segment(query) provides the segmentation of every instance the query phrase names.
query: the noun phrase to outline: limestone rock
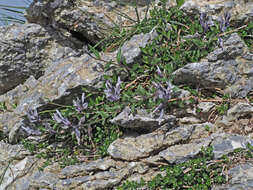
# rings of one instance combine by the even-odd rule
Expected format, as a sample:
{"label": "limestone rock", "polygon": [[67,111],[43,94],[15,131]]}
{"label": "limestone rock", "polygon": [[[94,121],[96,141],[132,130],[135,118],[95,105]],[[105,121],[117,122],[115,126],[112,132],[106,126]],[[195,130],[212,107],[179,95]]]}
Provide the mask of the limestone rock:
{"label": "limestone rock", "polygon": [[127,63],[125,64],[130,64],[136,62],[138,62],[138,59],[140,59],[141,53],[141,48],[143,48],[145,47],[152,42],[153,39],[158,35],[154,28],[150,33],[143,34],[143,33],[136,35],[133,36],[130,40],[126,41],[123,45],[119,50],[120,52],[121,50],[122,59]]}
{"label": "limestone rock", "polygon": [[199,63],[190,63],[174,72],[173,75],[175,84],[191,84],[197,86],[199,85],[205,87],[207,86],[212,89],[217,88],[225,89],[224,90],[225,93],[229,93],[233,97],[237,97],[242,98],[246,96],[253,88],[253,78],[251,74],[251,70],[253,66],[253,57],[249,58],[245,55],[250,54],[245,44],[235,32],[229,36],[224,43],[225,45],[223,49],[219,48],[212,52],[207,56],[208,61],[204,61]]}
{"label": "limestone rock", "polygon": [[104,62],[98,61],[92,58],[86,54],[78,58],[72,57],[57,61],[52,64],[46,68],[43,77],[36,80],[31,76],[28,81],[5,94],[0,97],[0,101],[8,105],[16,104],[16,108],[7,112],[0,114],[0,128],[7,134],[11,132],[9,137],[10,142],[15,142],[17,140],[16,137],[19,136],[18,130],[22,124],[22,116],[26,115],[27,109],[37,109],[44,110],[53,106],[48,103],[52,101],[57,102],[63,104],[72,104],[72,100],[81,94],[82,90],[80,89],[83,87],[95,88],[98,83],[103,75],[103,66]]}
{"label": "limestone rock", "polygon": [[211,144],[212,145],[215,158],[221,158],[222,156],[232,152],[236,149],[240,148],[245,149],[246,149],[248,144],[253,145],[253,139],[239,135],[232,135],[224,134],[226,135],[219,134],[218,136],[214,137],[214,138]]}
{"label": "limestone rock", "polygon": [[[201,12],[204,12],[213,17],[213,19],[217,20],[218,16],[222,15],[225,11],[229,11],[232,15],[231,22],[236,25],[241,25],[245,23],[247,23],[253,20],[253,2],[249,0],[222,0],[224,1],[216,0],[203,1],[195,0],[185,0],[181,8],[185,13],[185,14],[189,16],[192,15],[200,15]],[[177,1],[175,0],[169,0],[167,1],[166,2],[166,8],[170,8],[177,5]],[[156,0],[156,5],[158,4],[159,0]]]}
{"label": "limestone rock", "polygon": [[176,119],[173,115],[169,116],[165,115],[162,119],[158,118],[155,118],[146,112],[146,110],[137,110],[137,112],[134,116],[131,112],[131,109],[128,107],[126,107],[120,114],[111,120],[112,124],[116,124],[124,128],[135,129],[135,130],[140,129],[142,129],[148,131],[153,131],[153,130],[158,128],[163,124],[168,123],[172,126],[169,127],[172,128],[175,124]]}
{"label": "limestone rock", "polygon": [[[121,11],[133,19],[137,19],[136,18],[135,6],[131,5],[125,1],[115,1],[114,3],[106,1],[91,1],[87,0],[83,1],[71,1],[67,0],[57,1],[39,0],[35,0],[26,11],[26,19],[31,23],[36,23],[45,26],[51,26],[62,33],[66,37],[70,36],[76,38],[79,42],[92,44],[94,45],[101,40],[109,36],[115,23],[121,27],[128,24],[134,24],[127,19],[116,14]],[[144,10],[139,12],[141,20],[145,15],[145,7]],[[137,1],[142,3],[147,2],[143,1]]]}
{"label": "limestone rock", "polygon": [[226,115],[222,116],[223,117],[218,120],[217,120],[215,124],[219,127],[221,127],[224,131],[238,134],[245,135],[250,135],[252,138],[253,132],[253,106],[248,103],[244,102],[240,102],[236,104],[228,110]]}
{"label": "limestone rock", "polygon": [[108,153],[115,159],[119,159],[131,161],[132,160],[137,160],[141,158],[144,158],[149,156],[155,152],[161,151],[164,147],[170,146],[174,144],[178,143],[181,141],[187,140],[190,136],[192,131],[193,131],[193,127],[183,128],[184,127],[180,127],[166,133],[162,132],[154,132],[136,137],[127,137],[123,139],[118,139],[113,142],[109,147],[108,149]]}
{"label": "limestone rock", "polygon": [[192,143],[188,144],[176,145],[170,147],[163,151],[159,153],[159,156],[165,159],[171,164],[175,163],[176,164],[184,162],[190,159],[195,157],[200,151],[202,147],[206,147],[211,143],[211,139],[210,138],[208,139],[202,139],[202,143]]}
{"label": "limestone rock", "polygon": [[245,164],[239,164],[239,165],[232,168],[228,171],[228,174],[231,179],[228,185],[223,185],[212,188],[212,190],[237,190],[241,189],[242,190],[249,190],[253,189],[253,182],[252,184],[253,178],[253,167],[251,163],[247,163]]}
{"label": "limestone rock", "polygon": [[58,43],[54,37],[53,31],[49,29],[46,29],[36,24],[25,24],[23,25],[11,25],[3,27],[0,27],[0,95],[17,86],[18,85],[23,83],[29,76],[33,76],[37,79],[43,75],[45,68],[51,64],[51,62],[70,56],[76,56],[81,54],[71,46],[71,42],[65,42],[65,45]]}

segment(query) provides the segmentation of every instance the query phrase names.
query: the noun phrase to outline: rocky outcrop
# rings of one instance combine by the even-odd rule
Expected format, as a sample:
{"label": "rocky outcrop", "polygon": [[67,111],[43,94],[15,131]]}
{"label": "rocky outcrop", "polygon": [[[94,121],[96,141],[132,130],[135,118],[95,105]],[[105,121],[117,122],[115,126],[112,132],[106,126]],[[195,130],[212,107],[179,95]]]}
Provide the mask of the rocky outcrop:
{"label": "rocky outcrop", "polygon": [[[242,25],[243,23],[247,23],[251,21],[252,21],[253,17],[253,5],[252,1],[244,0],[243,1],[237,0],[226,0],[222,1],[216,0],[203,1],[195,0],[184,0],[184,2],[181,7],[181,9],[189,15],[199,15],[200,12],[204,12],[211,16],[212,16],[213,19],[217,20],[219,15],[224,14],[222,13],[229,10],[232,14],[232,22],[236,25]],[[166,1],[166,6],[169,8],[178,4],[176,0]],[[160,0],[155,0],[156,4],[158,4]]]}
{"label": "rocky outcrop", "polygon": [[52,35],[53,31],[49,29],[45,29],[39,25],[33,24],[26,24],[22,25],[12,25],[5,27],[0,27],[0,95],[10,90],[23,83],[31,76],[37,79],[43,75],[46,67],[48,66],[53,62],[70,56],[74,57],[80,55],[81,51],[73,48],[73,44],[70,42],[66,42],[62,44],[57,41],[56,34]]}
{"label": "rocky outcrop", "polygon": [[[116,24],[121,27],[125,25],[134,22],[124,17],[119,17],[120,13],[124,13],[128,18],[131,17],[132,19],[137,21],[135,6],[129,5],[129,1],[75,1],[75,2],[67,0],[61,1],[53,1],[53,2],[45,0],[41,1],[35,0],[30,6],[27,10],[26,19],[31,23],[36,23],[45,26],[49,25],[56,29],[61,31],[66,36],[67,34],[75,38],[83,43],[87,43],[95,45],[97,43],[101,40],[109,36],[112,31],[112,27]],[[145,11],[140,11],[140,18],[145,18]],[[136,1],[140,4],[143,5],[147,3],[147,1],[144,0],[140,1]]]}
{"label": "rocky outcrop", "polygon": [[[20,129],[29,108],[44,111],[48,109],[56,109],[59,104],[67,105],[82,94],[83,87],[93,91],[102,87],[104,80],[104,75],[110,75],[114,72],[118,72],[121,78],[128,74],[117,70],[121,65],[123,60],[130,67],[141,60],[141,49],[150,43],[158,35],[155,28],[149,33],[135,35],[124,43],[122,47],[111,53],[106,52],[96,56],[86,50],[87,45],[94,44],[109,35],[107,30],[113,25],[112,19],[116,24],[123,25],[130,21],[124,18],[118,18],[113,11],[119,10],[134,18],[135,8],[129,4],[135,1],[77,1],[63,0],[59,1],[35,0],[27,11],[26,16],[29,22],[38,24],[14,25],[0,28],[0,95],[0,137],[3,133],[7,138],[0,141],[0,189],[7,190],[50,189],[64,190],[75,189],[93,190],[106,189],[115,189],[126,180],[136,181],[151,180],[157,175],[165,176],[167,172],[157,169],[162,165],[178,164],[186,162],[199,156],[203,147],[212,147],[216,161],[238,149],[246,149],[249,145],[253,146],[252,131],[253,125],[253,106],[246,97],[253,89],[253,79],[252,75],[253,61],[253,56],[243,41],[237,33],[228,33],[224,38],[224,47],[217,47],[198,63],[190,63],[174,72],[172,77],[174,84],[187,84],[209,88],[213,90],[218,88],[231,95],[234,99],[230,108],[224,111],[224,115],[212,120],[212,116],[216,111],[216,107],[226,102],[225,98],[217,101],[205,101],[197,96],[195,104],[190,104],[191,97],[190,92],[180,89],[172,93],[171,98],[185,100],[184,108],[171,108],[169,115],[165,113],[158,116],[149,113],[150,110],[140,109],[133,113],[128,106],[110,121],[114,125],[121,126],[125,134],[111,143],[107,150],[108,156],[96,160],[80,159],[78,164],[67,166],[62,169],[60,163],[55,162],[45,167],[43,158],[38,158],[19,144],[15,144],[24,136]],[[215,20],[225,10],[230,9],[234,23],[241,24],[252,20],[252,2],[224,1],[203,1],[186,0],[181,8],[190,16],[204,11],[213,15]],[[253,171],[251,163],[241,163],[229,169],[228,174],[229,179],[228,184],[213,187],[213,190],[226,189],[252,189]],[[30,134],[29,138],[42,140],[43,136]],[[106,65],[109,61],[114,63],[115,68],[105,69]],[[145,6],[140,11],[140,20],[145,14]],[[140,5],[146,5],[149,1],[138,1]],[[168,6],[175,5],[177,1],[169,1]],[[246,9],[238,17],[236,11]],[[116,60],[120,53],[122,60]]]}
{"label": "rocky outcrop", "polygon": [[207,87],[212,89],[219,88],[223,90],[225,94],[226,93],[233,97],[238,97],[242,98],[246,97],[248,93],[252,90],[253,86],[253,78],[251,73],[253,66],[253,54],[251,54],[244,43],[237,34],[234,33],[229,36],[224,43],[224,47],[218,48],[209,54],[206,59],[199,63],[190,63],[183,67],[179,69],[173,73],[174,81],[177,84],[188,84],[196,86]]}

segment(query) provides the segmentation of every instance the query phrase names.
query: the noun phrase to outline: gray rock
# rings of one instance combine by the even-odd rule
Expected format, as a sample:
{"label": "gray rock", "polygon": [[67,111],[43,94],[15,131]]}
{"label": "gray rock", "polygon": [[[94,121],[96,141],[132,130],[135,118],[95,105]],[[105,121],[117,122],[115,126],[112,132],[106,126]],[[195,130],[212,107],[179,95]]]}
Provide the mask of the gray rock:
{"label": "gray rock", "polygon": [[237,117],[236,118],[244,116],[250,114],[252,115],[253,113],[253,106],[248,103],[239,102],[239,103],[234,106],[228,110],[227,115],[227,117],[233,118]]}
{"label": "gray rock", "polygon": [[[130,24],[134,23],[123,17],[119,16],[115,10],[111,6],[111,2],[100,0],[102,1],[87,1],[89,0],[74,2],[75,1],[63,0],[60,1],[34,0],[26,11],[25,18],[31,23],[36,23],[45,26],[50,26],[61,33],[66,39],[70,38],[75,38],[77,46],[79,46],[84,43],[88,43],[94,45],[101,40],[111,35],[114,25],[117,24],[121,27]],[[114,1],[118,4],[112,6],[117,7],[118,11],[126,13],[130,18],[136,19],[135,6],[128,3],[126,4],[121,1]],[[145,15],[145,11],[139,11],[140,18],[143,19]],[[144,1],[137,1],[139,2],[145,2]]]}
{"label": "gray rock", "polygon": [[52,64],[45,69],[44,76],[36,80],[31,76],[28,81],[5,94],[0,97],[0,102],[10,105],[15,104],[16,108],[2,114],[0,114],[0,129],[9,135],[10,142],[15,142],[20,134],[17,132],[22,124],[22,116],[26,115],[27,109],[36,109],[45,110],[51,107],[50,102],[56,101],[61,104],[72,104],[72,100],[79,96],[82,92],[81,88],[84,87],[94,89],[103,76],[103,66],[104,62],[96,60],[85,54],[79,58],[72,57],[57,61]]}
{"label": "gray rock", "polygon": [[213,148],[214,155],[216,159],[220,158],[224,155],[226,155],[234,151],[234,150],[239,148],[246,149],[248,144],[253,145],[253,139],[239,135],[224,135],[221,134],[215,137],[214,138],[211,144]]}
{"label": "gray rock", "polygon": [[246,96],[253,88],[253,76],[249,73],[253,66],[253,59],[249,60],[244,57],[247,54],[249,54],[247,47],[236,33],[230,35],[228,39],[225,41],[225,45],[223,49],[219,48],[212,52],[207,56],[208,61],[204,61],[199,63],[191,63],[179,69],[173,73],[174,81],[175,84],[191,84],[197,86],[199,85],[205,87],[207,86],[212,89],[217,88],[224,89],[224,92],[229,94],[233,97],[238,97],[242,98]]}
{"label": "gray rock", "polygon": [[253,9],[253,5],[252,1],[230,0],[226,0],[219,2],[210,3],[209,1],[188,0],[185,0],[184,3],[181,8],[186,14],[191,15],[200,15],[200,12],[205,12],[209,15],[212,15],[217,20],[219,15],[223,14],[224,11],[230,11],[232,15],[232,23],[239,25],[243,24],[241,23],[246,23],[253,20],[253,13],[252,15]]}
{"label": "gray rock", "polygon": [[207,139],[202,139],[202,143],[192,143],[188,144],[176,145],[170,147],[163,151],[159,153],[159,156],[163,158],[169,162],[170,164],[174,164],[182,163],[190,159],[195,157],[200,152],[202,147],[207,147],[211,143],[211,139],[209,138]]}
{"label": "gray rock", "polygon": [[253,189],[253,166],[251,163],[247,163],[245,164],[239,164],[239,165],[232,168],[228,171],[228,174],[231,178],[228,185],[224,185],[213,187],[212,190],[249,190]]}
{"label": "gray rock", "polygon": [[11,25],[3,27],[0,27],[0,95],[4,93],[22,83],[28,78],[32,75],[37,79],[43,75],[45,68],[49,65],[54,61],[70,56],[77,56],[81,53],[71,48],[71,42],[65,42],[64,46],[57,41],[52,35],[53,31],[49,29],[44,28],[39,25],[33,24],[24,24],[22,25]]}
{"label": "gray rock", "polygon": [[227,111],[227,114],[218,119],[214,124],[230,132],[236,132],[240,134],[246,134],[246,135],[252,132],[252,129],[251,118],[253,118],[253,106],[248,103],[240,102],[236,104],[231,108]]}
{"label": "gray rock", "polygon": [[0,189],[4,190],[6,189],[16,180],[30,172],[31,167],[32,167],[35,162],[35,158],[34,160],[30,155],[30,154],[31,153],[24,149],[25,148],[21,145],[12,145],[2,142],[0,142],[0,150],[1,148],[0,155],[0,174],[1,178]]}
{"label": "gray rock", "polygon": [[217,104],[210,102],[200,102],[197,106],[198,110],[199,108],[202,113],[207,113]]}
{"label": "gray rock", "polygon": [[116,163],[114,160],[110,159],[101,159],[94,161],[87,164],[87,163],[79,165],[69,166],[68,166],[61,170],[61,172],[59,175],[60,178],[67,178],[74,177],[82,175],[88,175],[93,172],[107,170],[111,167],[115,167]]}
{"label": "gray rock", "polygon": [[131,112],[131,109],[128,107],[126,107],[120,114],[111,120],[109,121],[124,128],[135,129],[135,130],[139,129],[143,129],[147,131],[152,131],[158,128],[162,125],[166,123],[169,123],[171,129],[175,124],[176,120],[175,116],[169,115],[171,116],[165,115],[162,119],[158,118],[155,118],[146,112],[146,110],[138,110],[136,114],[134,116]]}
{"label": "gray rock", "polygon": [[148,134],[137,136],[139,137],[127,137],[123,139],[118,139],[113,142],[109,147],[107,151],[114,159],[128,160],[129,161],[136,160],[147,157],[151,155],[155,152],[158,152],[165,148],[165,147],[173,145],[182,141],[186,140],[190,137],[192,130],[193,132],[193,127],[183,128],[182,126],[171,131],[166,133],[162,131],[161,132],[157,131]]}
{"label": "gray rock", "polygon": [[178,121],[180,125],[191,124],[196,124],[201,123],[203,122],[199,119],[195,117],[182,117],[184,118],[179,118]]}
{"label": "gray rock", "polygon": [[126,63],[127,64],[132,64],[139,61],[138,60],[141,58],[141,48],[143,48],[152,42],[153,39],[158,35],[154,28],[150,33],[143,34],[143,33],[134,36],[128,41],[126,41],[120,49],[122,57],[122,61],[123,61],[123,58]]}

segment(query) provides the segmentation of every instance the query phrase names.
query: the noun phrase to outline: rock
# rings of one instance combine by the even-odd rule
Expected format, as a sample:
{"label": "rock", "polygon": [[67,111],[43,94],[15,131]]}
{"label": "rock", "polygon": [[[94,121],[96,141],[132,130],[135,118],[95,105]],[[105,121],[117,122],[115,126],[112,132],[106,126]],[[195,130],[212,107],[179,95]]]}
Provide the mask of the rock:
{"label": "rock", "polygon": [[170,164],[174,164],[182,163],[190,159],[195,157],[201,151],[202,147],[206,148],[211,143],[211,139],[210,138],[208,139],[202,139],[202,143],[195,143],[176,145],[172,146],[163,151],[159,153],[159,156],[163,158],[169,162]]}
{"label": "rock", "polygon": [[[111,35],[113,28],[116,24],[120,27],[132,23],[130,24],[134,23],[128,19],[121,17],[117,14],[118,12],[123,13],[136,20],[136,16],[135,7],[129,4],[121,3],[124,1],[116,1],[116,5],[112,5],[111,2],[100,0],[102,1],[87,1],[89,0],[75,2],[73,1],[65,0],[59,1],[35,0],[26,11],[25,18],[31,23],[35,23],[39,24],[43,26],[52,26],[56,30],[62,33],[66,38],[71,37],[76,38],[79,43],[86,43],[94,45],[103,39]],[[144,10],[139,12],[140,19],[143,19],[145,15],[145,7]],[[146,2],[142,0],[141,3]]]}
{"label": "rock", "polygon": [[144,158],[149,156],[156,152],[160,151],[168,146],[170,146],[180,142],[183,141],[187,140],[190,136],[192,131],[193,131],[193,127],[183,128],[184,127],[180,127],[166,133],[164,132],[158,133],[160,132],[154,132],[136,137],[127,137],[123,139],[118,139],[113,142],[109,147],[107,151],[114,159],[118,159],[130,161],[137,160],[141,158]]}
{"label": "rock", "polygon": [[199,119],[195,117],[182,117],[184,118],[179,118],[178,121],[180,125],[190,124],[194,124],[201,123],[203,122]]}
{"label": "rock", "polygon": [[192,142],[196,143],[200,143],[202,141],[199,139],[207,139],[210,135],[216,131],[216,126],[213,124],[209,122],[204,122],[206,123],[196,124],[188,125],[184,125],[184,127],[193,127],[194,129],[190,137],[189,142],[194,143]]}
{"label": "rock", "polygon": [[31,157],[31,153],[24,149],[25,148],[21,145],[12,145],[2,142],[0,142],[0,149],[1,147],[0,156],[0,170],[1,178],[0,189],[6,189],[16,180],[30,172],[31,167],[32,167],[35,162],[35,160]]}
{"label": "rock", "polygon": [[[198,15],[202,12],[208,13],[206,14],[210,16],[215,20],[218,20],[218,17],[224,13],[226,11],[230,11],[231,15],[232,13],[231,21],[233,25],[237,25],[239,26],[243,24],[246,24],[253,20],[253,5],[252,1],[248,0],[240,1],[242,0],[227,0],[219,1],[215,0],[211,1],[186,0],[184,0],[184,4],[179,8],[182,9],[187,16]],[[168,9],[177,5],[177,1],[175,0],[167,0],[166,2],[166,6]],[[157,0],[155,2],[156,7],[160,1],[161,0]]]}
{"label": "rock", "polygon": [[251,163],[248,163],[244,164],[240,164],[230,169],[229,168],[228,174],[231,178],[228,185],[224,185],[213,187],[212,190],[240,190],[238,189],[245,190],[249,190],[253,189],[253,182],[252,184],[253,178],[253,166]]}
{"label": "rock", "polygon": [[204,120],[208,120],[209,117],[213,109],[215,108],[216,104],[211,102],[200,102],[197,106],[197,113],[198,111],[197,115],[201,117]]}
{"label": "rock", "polygon": [[245,149],[246,149],[248,144],[253,145],[253,139],[239,135],[232,135],[224,134],[226,135],[218,134],[217,137],[214,133],[214,138],[211,144],[212,145],[215,159],[221,158],[222,156],[232,152],[236,149],[240,148]]}
{"label": "rock", "polygon": [[165,115],[162,119],[158,118],[155,118],[146,112],[146,110],[138,110],[136,114],[134,116],[131,112],[131,109],[128,107],[126,107],[120,114],[111,120],[109,121],[124,128],[134,129],[135,130],[142,129],[148,131],[152,131],[158,128],[162,125],[166,123],[169,123],[171,129],[175,124],[176,119],[174,116],[170,115],[171,116]]}
{"label": "rock", "polygon": [[224,131],[239,134],[244,135],[248,135],[252,136],[253,132],[253,127],[252,129],[253,123],[253,106],[248,103],[242,102],[236,103],[233,107],[228,110],[226,115],[223,116],[218,120],[214,123],[219,127],[221,127]]}
{"label": "rock", "polygon": [[197,86],[198,85],[205,87],[207,86],[212,89],[219,88],[224,89],[224,92],[231,95],[231,97],[235,98],[237,97],[241,98],[246,97],[249,92],[253,89],[253,78],[250,72],[253,66],[253,58],[245,58],[245,54],[249,54],[247,47],[237,34],[234,33],[229,36],[225,42],[225,45],[223,49],[219,48],[212,52],[207,56],[208,61],[204,61],[199,63],[190,63],[183,67],[177,70],[173,74],[175,84],[189,84]]}
{"label": "rock", "polygon": [[141,48],[143,48],[145,47],[152,42],[153,39],[158,35],[154,28],[150,33],[143,34],[143,33],[136,35],[133,36],[130,40],[126,41],[123,45],[119,50],[121,52],[122,58],[121,56],[123,62],[123,59],[126,63],[127,64],[132,64],[136,62],[138,63],[138,62],[141,57]]}
{"label": "rock", "polygon": [[28,81],[5,94],[0,97],[0,102],[10,105],[15,104],[16,108],[10,112],[6,112],[0,115],[0,129],[4,130],[5,134],[10,134],[9,138],[10,142],[16,142],[19,135],[18,130],[22,124],[22,116],[25,116],[28,108],[33,109],[45,110],[51,107],[50,102],[57,102],[61,104],[72,104],[72,100],[79,96],[82,92],[81,88],[84,87],[94,89],[101,79],[103,75],[103,66],[104,62],[98,61],[92,58],[86,54],[78,58],[72,57],[57,61],[46,68],[43,77],[36,80],[31,76]]}
{"label": "rock", "polygon": [[109,169],[110,168],[115,166],[116,164],[116,162],[114,160],[110,159],[100,159],[95,161],[94,161],[87,164],[87,163],[79,165],[69,166],[65,167],[61,172],[59,175],[59,177],[63,179],[66,178],[74,177],[82,175],[88,175],[93,172],[100,171],[104,171]]}
{"label": "rock", "polygon": [[182,4],[181,8],[186,14],[191,15],[200,15],[201,12],[205,12],[209,15],[213,16],[214,19],[217,20],[219,15],[223,14],[223,12],[227,11],[231,11],[232,17],[231,22],[235,24],[236,25],[242,25],[243,23],[247,23],[253,20],[253,13],[252,15],[253,9],[253,5],[252,1],[229,0],[219,1],[214,0],[213,2],[207,1],[189,0],[185,0],[183,6]]}
{"label": "rock", "polygon": [[80,51],[72,48],[70,42],[65,42],[64,46],[59,43],[52,35],[53,31],[42,27],[36,24],[24,24],[22,25],[11,25],[3,27],[0,27],[0,95],[12,89],[18,85],[26,81],[26,79],[32,76],[37,79],[43,75],[45,68],[55,61],[71,56],[75,56],[80,55]]}
{"label": "rock", "polygon": [[[119,16],[113,12],[118,10],[125,13],[131,17],[136,14],[135,7],[130,4],[136,0],[122,0],[118,1],[104,0],[84,1],[60,0],[34,0],[27,12],[28,22],[37,23],[41,25],[27,24],[20,26],[14,25],[0,28],[1,39],[0,44],[0,100],[0,137],[4,133],[8,138],[7,142],[0,141],[0,189],[7,190],[24,190],[31,189],[88,190],[115,189],[126,180],[141,182],[141,178],[147,181],[151,180],[158,174],[165,176],[166,171],[160,172],[159,167],[163,165],[182,163],[197,156],[202,147],[212,146],[216,160],[238,148],[246,149],[248,143],[253,145],[253,139],[242,135],[228,133],[225,128],[217,130],[220,124],[228,128],[241,122],[237,127],[245,130],[251,127],[253,109],[251,103],[242,102],[236,103],[215,123],[205,122],[215,106],[214,103],[204,102],[194,105],[190,101],[186,101],[183,108],[167,109],[172,115],[166,115],[162,118],[157,118],[140,109],[132,114],[128,106],[117,116],[111,120],[112,123],[126,129],[128,133],[111,143],[108,149],[109,156],[96,160],[80,159],[78,164],[61,168],[61,164],[56,161],[45,167],[45,160],[36,156],[25,150],[22,145],[12,145],[7,143],[17,143],[24,133],[19,129],[23,125],[28,108],[43,111],[57,108],[52,103],[68,105],[82,93],[82,87],[92,91],[102,87],[104,74],[111,75],[114,71],[122,78],[128,78],[127,73],[121,73],[120,65],[114,64],[105,74],[104,69],[105,63],[111,61],[116,64],[117,53],[121,52],[122,57],[129,66],[139,63],[141,55],[141,48],[151,43],[156,36],[155,28],[149,33],[135,35],[123,44],[122,48],[110,53],[100,53],[101,60],[88,54],[85,48],[111,35],[112,19],[120,28],[133,22]],[[179,84],[191,84],[205,87],[220,88],[233,97],[243,98],[252,91],[253,83],[253,55],[237,34],[230,34],[224,37],[224,48],[218,47],[199,63],[191,63],[173,73],[174,83]],[[228,8],[232,14],[232,25],[246,23],[252,20],[252,2],[225,0],[221,2],[216,0],[205,2],[194,0],[185,0],[182,8],[186,16],[197,15],[203,11],[212,16],[214,20]],[[253,164],[248,163],[238,165],[228,171],[231,178],[229,184],[213,187],[220,189],[252,189]],[[171,94],[171,98],[182,98],[189,97],[191,93],[177,87]],[[30,134],[28,138],[37,141],[42,141],[44,136],[40,134],[36,136]],[[1,81],[13,80],[11,86],[1,87]],[[139,9],[140,19],[144,17],[146,6]],[[136,2],[144,6],[151,1],[141,0]],[[175,5],[177,0],[167,1],[168,6]],[[184,38],[199,38],[199,34],[193,34]],[[16,78],[11,75],[11,71],[16,72]],[[53,148],[57,141],[47,146]],[[172,26],[168,23],[167,29],[170,30]],[[22,69],[21,73],[17,73],[17,68]],[[59,143],[59,147],[63,147],[65,143]],[[141,189],[149,189],[146,185]],[[43,171],[38,169],[44,167]]]}

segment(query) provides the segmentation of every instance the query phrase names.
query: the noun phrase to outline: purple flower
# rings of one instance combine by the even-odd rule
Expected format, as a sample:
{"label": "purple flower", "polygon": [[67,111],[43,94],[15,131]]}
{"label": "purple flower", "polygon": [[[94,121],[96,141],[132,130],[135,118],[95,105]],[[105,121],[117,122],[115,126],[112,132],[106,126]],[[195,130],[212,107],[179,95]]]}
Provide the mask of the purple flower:
{"label": "purple flower", "polygon": [[68,129],[71,125],[72,127],[72,123],[67,119],[63,117],[59,111],[60,110],[56,110],[56,113],[53,114],[53,118],[57,123],[62,124],[63,124],[64,127],[61,127],[64,129]]}
{"label": "purple flower", "polygon": [[[77,125],[72,124],[68,119],[63,117],[59,111],[60,110],[56,110],[56,113],[54,113],[53,118],[57,123],[62,124],[61,127],[64,129],[69,129],[69,127],[72,131],[72,133],[73,135],[74,133],[77,140],[79,146],[80,144],[80,140],[81,142],[80,138],[81,134],[80,129],[80,125],[79,125],[80,123]],[[83,122],[83,117],[82,120]]]}
{"label": "purple flower", "polygon": [[159,67],[157,65],[157,70],[156,71],[158,75],[162,78],[164,77],[164,76]]}
{"label": "purple flower", "polygon": [[87,101],[86,103],[85,100],[85,93],[82,93],[82,96],[81,101],[78,97],[76,100],[73,100],[73,104],[76,110],[76,111],[80,113],[86,109],[87,109],[88,105]]}
{"label": "purple flower", "polygon": [[225,32],[226,30],[229,26],[230,18],[231,18],[231,14],[229,12],[225,12],[222,18],[220,15],[219,20],[219,24],[220,22],[219,27],[221,32]]}
{"label": "purple flower", "polygon": [[104,92],[106,96],[107,99],[112,102],[116,101],[120,99],[120,84],[122,83],[120,79],[120,77],[118,77],[118,79],[117,83],[115,87],[114,88],[109,80],[106,81],[106,90],[104,90]]}
{"label": "purple flower", "polygon": [[171,97],[172,88],[172,84],[170,82],[166,82],[167,84],[167,88],[165,88],[159,83],[152,82],[156,89],[157,90],[155,95],[155,99],[156,99],[169,100]]}
{"label": "purple flower", "polygon": [[33,128],[27,126],[21,125],[21,128],[24,132],[25,131],[28,136],[33,135],[38,136],[42,134],[39,130],[35,129],[31,129]]}
{"label": "purple flower", "polygon": [[201,13],[200,16],[200,23],[204,31],[205,34],[208,30],[209,29],[208,20],[207,21],[208,18],[206,13]]}

